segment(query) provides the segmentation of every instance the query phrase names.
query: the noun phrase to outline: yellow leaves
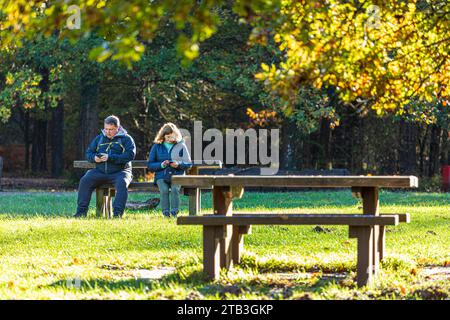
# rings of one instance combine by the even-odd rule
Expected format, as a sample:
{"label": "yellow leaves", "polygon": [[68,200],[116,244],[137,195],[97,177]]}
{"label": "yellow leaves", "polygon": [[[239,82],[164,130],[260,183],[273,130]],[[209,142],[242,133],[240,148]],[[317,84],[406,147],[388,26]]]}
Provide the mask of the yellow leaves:
{"label": "yellow leaves", "polygon": [[106,3],[106,1],[101,1],[97,4],[96,8],[97,6],[97,9],[101,9],[101,8],[105,7]]}
{"label": "yellow leaves", "polygon": [[247,115],[249,116],[252,126],[259,126],[264,127],[269,125],[278,124],[280,120],[276,111],[267,110],[263,110],[258,112],[254,112],[251,108],[247,108]]}
{"label": "yellow leaves", "polygon": [[278,43],[281,42],[281,35],[277,33],[276,35],[275,33],[274,40],[274,41]]}
{"label": "yellow leaves", "polygon": [[182,35],[178,38],[177,47],[177,51],[182,55],[183,59],[183,64],[185,65],[190,61],[191,61],[196,58],[199,54],[199,48],[198,44],[194,42],[189,38],[184,35]]}
{"label": "yellow leaves", "polygon": [[322,87],[323,83],[322,79],[320,77],[316,79],[313,84],[316,88],[320,89]]}
{"label": "yellow leaves", "polygon": [[267,77],[265,73],[259,73],[255,74],[255,79],[262,81]]}
{"label": "yellow leaves", "polygon": [[6,84],[8,85],[12,85],[14,82],[14,78],[12,74],[10,73],[9,72],[6,76]]}
{"label": "yellow leaves", "polygon": [[261,67],[265,72],[269,72],[269,67],[266,63],[262,63],[261,66]]}
{"label": "yellow leaves", "polygon": [[194,43],[188,49],[184,51],[184,55],[189,59],[192,60],[198,56],[199,54],[199,48],[198,44]]}
{"label": "yellow leaves", "polygon": [[412,2],[408,3],[408,9],[410,13],[414,13],[416,10],[416,4],[415,2]]}

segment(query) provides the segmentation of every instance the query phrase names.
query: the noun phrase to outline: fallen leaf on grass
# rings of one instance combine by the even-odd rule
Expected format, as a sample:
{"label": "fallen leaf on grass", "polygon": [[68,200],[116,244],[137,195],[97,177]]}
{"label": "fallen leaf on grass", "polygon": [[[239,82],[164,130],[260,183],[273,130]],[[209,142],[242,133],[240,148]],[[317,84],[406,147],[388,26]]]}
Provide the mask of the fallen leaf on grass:
{"label": "fallen leaf on grass", "polygon": [[400,285],[400,290],[403,296],[404,295],[406,294],[406,288],[402,285]]}

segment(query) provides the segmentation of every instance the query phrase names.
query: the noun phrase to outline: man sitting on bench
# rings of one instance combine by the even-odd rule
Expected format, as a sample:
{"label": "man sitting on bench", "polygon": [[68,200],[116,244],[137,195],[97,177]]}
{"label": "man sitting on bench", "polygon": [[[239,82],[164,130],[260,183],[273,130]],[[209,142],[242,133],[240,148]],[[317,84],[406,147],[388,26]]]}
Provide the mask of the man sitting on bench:
{"label": "man sitting on bench", "polygon": [[86,157],[89,162],[96,162],[96,168],[88,170],[80,180],[78,192],[77,211],[74,218],[86,217],[92,193],[97,187],[103,184],[110,183],[114,184],[116,191],[116,196],[113,205],[114,217],[118,218],[122,217],[127,199],[128,195],[128,187],[132,179],[132,172],[131,161],[135,159],[136,149],[134,140],[120,125],[120,121],[118,117],[111,115],[104,120],[104,128],[101,133],[90,143],[86,152]]}

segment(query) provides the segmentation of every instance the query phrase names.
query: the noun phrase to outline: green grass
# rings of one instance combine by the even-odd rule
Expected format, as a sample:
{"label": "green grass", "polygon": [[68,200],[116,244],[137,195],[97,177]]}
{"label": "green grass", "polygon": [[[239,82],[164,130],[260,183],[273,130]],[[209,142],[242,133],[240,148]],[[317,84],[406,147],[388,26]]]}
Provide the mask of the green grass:
{"label": "green grass", "polygon": [[[314,226],[253,226],[252,234],[245,237],[245,253],[241,265],[222,273],[219,281],[206,281],[202,273],[202,234],[200,226],[178,226],[173,219],[163,219],[158,211],[128,211],[123,220],[86,219],[76,220],[71,218],[76,208],[76,193],[42,193],[38,192],[22,193],[2,192],[0,198],[0,299],[268,299],[444,299],[450,297],[449,273],[441,276],[427,276],[427,270],[439,267],[447,271],[450,264],[450,195],[434,193],[382,192],[380,198],[382,213],[411,213],[412,223],[387,228],[385,258],[378,278],[372,287],[357,288],[355,283],[356,257],[356,239],[348,239],[348,227],[326,226],[328,232],[314,232]],[[292,193],[262,193],[246,192],[243,198],[234,202],[234,211],[256,211],[319,213],[361,213],[361,203],[352,197],[350,191],[315,191]],[[173,268],[173,272],[158,279],[143,279],[139,276],[143,270],[151,270],[155,268]],[[211,195],[207,192],[203,197],[203,212],[211,212]],[[128,200],[146,200],[150,195],[141,193],[131,193]],[[187,215],[187,197],[182,197],[182,214]],[[80,286],[71,284],[78,278]]]}

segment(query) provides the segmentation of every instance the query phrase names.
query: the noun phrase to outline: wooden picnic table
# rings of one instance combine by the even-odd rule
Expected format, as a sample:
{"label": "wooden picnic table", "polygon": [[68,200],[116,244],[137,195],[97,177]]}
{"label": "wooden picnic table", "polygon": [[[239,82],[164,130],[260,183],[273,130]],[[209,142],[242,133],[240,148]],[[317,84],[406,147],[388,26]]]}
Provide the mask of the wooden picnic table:
{"label": "wooden picnic table", "polygon": [[[239,263],[241,252],[243,248],[243,235],[249,233],[252,224],[284,224],[289,225],[300,224],[349,225],[349,237],[358,239],[357,272],[357,281],[359,286],[370,283],[373,275],[377,274],[380,261],[384,256],[385,232],[385,225],[396,225],[400,222],[409,222],[409,214],[380,214],[379,195],[379,188],[418,188],[418,179],[414,176],[231,176],[205,176],[191,175],[173,177],[173,182],[187,188],[203,188],[208,187],[213,189],[213,215],[208,215],[193,217],[178,217],[177,224],[198,224],[203,225],[203,246],[204,270],[209,278],[218,278],[220,268],[229,268],[234,263]],[[242,198],[245,187],[331,188],[351,188],[353,196],[362,198],[362,215],[326,214],[271,214],[263,213],[233,214],[232,205],[233,199]]]}
{"label": "wooden picnic table", "polygon": [[[96,205],[96,212],[97,216],[101,216],[112,217],[112,199],[115,195],[115,190],[113,184],[99,186],[96,190],[96,196],[97,200]],[[197,215],[201,210],[201,187],[197,188],[183,189],[183,193],[189,196],[189,215]],[[191,168],[187,170],[187,175],[198,175],[200,169],[207,168],[214,169],[218,169],[222,168],[222,162],[218,160],[194,160],[190,162],[193,164]],[[153,182],[136,182],[132,181],[129,188],[157,192],[158,190],[157,186],[155,186]],[[95,163],[89,162],[85,160],[77,160],[73,162],[74,168],[89,169],[95,168]],[[132,169],[148,169],[147,164],[147,160],[132,160]]]}

